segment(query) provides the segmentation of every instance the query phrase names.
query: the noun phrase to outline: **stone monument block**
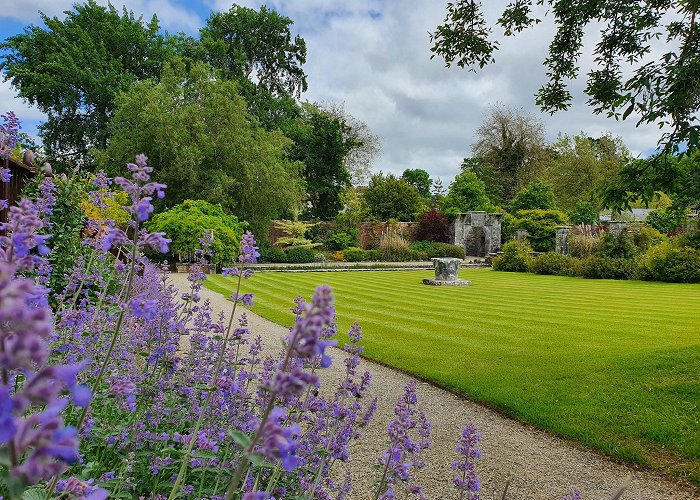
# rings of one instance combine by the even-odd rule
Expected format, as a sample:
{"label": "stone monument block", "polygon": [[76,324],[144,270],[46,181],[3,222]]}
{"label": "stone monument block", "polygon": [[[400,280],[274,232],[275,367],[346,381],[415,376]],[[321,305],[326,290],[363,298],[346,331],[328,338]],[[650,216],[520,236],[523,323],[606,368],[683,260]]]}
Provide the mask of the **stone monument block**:
{"label": "stone monument block", "polygon": [[429,279],[427,278],[423,280],[424,284],[440,286],[463,286],[470,285],[471,281],[462,280],[458,279],[458,274],[462,260],[458,258],[432,258],[435,270],[435,279]]}

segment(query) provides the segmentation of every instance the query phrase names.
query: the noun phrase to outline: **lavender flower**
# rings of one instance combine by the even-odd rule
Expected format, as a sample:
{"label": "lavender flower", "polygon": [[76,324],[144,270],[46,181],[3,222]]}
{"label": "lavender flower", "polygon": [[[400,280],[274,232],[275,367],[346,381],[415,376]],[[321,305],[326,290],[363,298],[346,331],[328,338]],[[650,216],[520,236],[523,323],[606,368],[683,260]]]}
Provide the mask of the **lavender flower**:
{"label": "lavender flower", "polygon": [[476,447],[481,440],[482,434],[478,432],[475,423],[471,422],[463,428],[461,438],[456,447],[456,451],[461,455],[461,459],[452,463],[452,469],[459,471],[459,473],[454,479],[454,483],[460,493],[460,499],[465,498],[469,500],[479,500],[480,480],[476,472],[475,465],[475,461],[481,458],[481,452]]}
{"label": "lavender flower", "polygon": [[[10,111],[0,116],[5,123],[0,124],[0,158],[7,158],[11,156],[13,150],[17,147],[19,131],[21,127],[19,120],[13,111]],[[1,174],[2,182],[9,182],[9,173],[4,170]]]}

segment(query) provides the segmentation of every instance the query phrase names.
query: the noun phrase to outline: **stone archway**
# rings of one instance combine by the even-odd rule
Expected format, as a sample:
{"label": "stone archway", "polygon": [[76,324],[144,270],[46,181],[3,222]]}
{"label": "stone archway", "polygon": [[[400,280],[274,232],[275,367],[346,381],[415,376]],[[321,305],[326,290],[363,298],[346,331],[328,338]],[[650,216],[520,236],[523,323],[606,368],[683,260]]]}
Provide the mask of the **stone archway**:
{"label": "stone archway", "polygon": [[501,245],[501,221],[503,214],[492,213],[490,214],[480,211],[471,212],[457,215],[454,224],[453,239],[453,243],[464,248],[467,255],[470,256],[485,257],[498,251]]}

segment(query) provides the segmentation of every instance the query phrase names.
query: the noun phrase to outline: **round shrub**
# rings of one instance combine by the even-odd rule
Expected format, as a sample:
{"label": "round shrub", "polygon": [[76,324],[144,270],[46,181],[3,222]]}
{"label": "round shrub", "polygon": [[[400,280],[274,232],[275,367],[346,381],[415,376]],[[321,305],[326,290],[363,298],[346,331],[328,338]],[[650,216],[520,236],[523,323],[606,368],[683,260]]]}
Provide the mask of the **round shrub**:
{"label": "round shrub", "polygon": [[505,244],[502,249],[504,253],[493,260],[493,269],[498,271],[517,272],[527,272],[532,262],[531,247],[526,243],[513,240]]}
{"label": "round shrub", "polygon": [[569,274],[574,260],[569,256],[560,254],[556,252],[548,252],[535,258],[534,259],[530,267],[530,271],[536,274],[545,275],[555,275],[564,276]]}
{"label": "round shrub", "polygon": [[382,252],[379,250],[373,249],[375,250],[365,250],[366,254],[366,260],[368,261],[377,262],[382,260]]}
{"label": "round shrub", "polygon": [[680,233],[673,237],[673,242],[676,247],[689,247],[700,251],[700,230],[691,231]]}
{"label": "round shrub", "polygon": [[451,257],[463,259],[466,257],[465,250],[464,248],[457,245],[446,243],[435,243],[434,246],[433,252],[428,254],[428,258],[439,257]]}
{"label": "round shrub", "polygon": [[576,204],[574,208],[567,213],[570,223],[577,225],[594,225],[598,224],[598,212],[591,203],[579,201]]}
{"label": "round shrub", "polygon": [[316,252],[315,252],[310,248],[302,246],[288,248],[285,253],[286,261],[284,262],[291,263],[311,263],[315,261]]}
{"label": "round shrub", "polygon": [[269,244],[261,244],[259,250],[260,256],[258,260],[261,263],[286,263],[286,256],[285,252],[278,248],[270,246]]}
{"label": "round shrub", "polygon": [[359,262],[367,260],[367,252],[360,248],[352,247],[354,248],[348,248],[343,251],[343,254],[345,261],[352,262]]}
{"label": "round shrub", "polygon": [[640,278],[646,280],[686,283],[700,283],[700,251],[689,247],[675,247],[666,243],[652,248],[638,260]]}
{"label": "round shrub", "polygon": [[577,276],[590,279],[614,279],[621,280],[632,279],[636,274],[636,268],[633,260],[614,258],[599,256],[592,256],[573,260],[570,272],[571,276]]}
{"label": "round shrub", "polygon": [[556,238],[556,227],[565,224],[567,220],[565,213],[555,210],[521,210],[516,213],[515,219],[508,222],[508,231],[514,232],[518,229],[523,229],[527,231],[528,235],[528,241],[532,246],[535,251],[544,252],[554,250]]}
{"label": "round shrub", "polygon": [[358,242],[356,230],[354,235],[344,231],[342,232],[334,232],[328,235],[328,236],[324,241],[324,246],[329,250],[333,251],[344,250],[347,248],[357,245]]}

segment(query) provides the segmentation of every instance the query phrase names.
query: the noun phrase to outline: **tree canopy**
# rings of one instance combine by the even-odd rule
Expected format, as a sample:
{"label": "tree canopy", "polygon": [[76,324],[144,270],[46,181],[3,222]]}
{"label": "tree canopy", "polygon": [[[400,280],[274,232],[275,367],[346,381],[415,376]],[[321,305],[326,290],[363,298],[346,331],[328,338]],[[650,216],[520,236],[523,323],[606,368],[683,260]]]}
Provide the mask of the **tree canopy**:
{"label": "tree canopy", "polygon": [[223,79],[256,81],[259,88],[276,96],[288,96],[298,97],[307,90],[307,81],[302,66],[306,61],[306,45],[304,39],[297,35],[293,37],[290,28],[292,20],[263,6],[257,11],[234,3],[228,12],[213,12],[200,32],[200,42],[206,61],[220,72]]}
{"label": "tree canopy", "polygon": [[392,174],[386,176],[380,173],[372,176],[368,187],[362,194],[372,219],[383,221],[394,219],[401,221],[413,221],[423,206],[423,200],[416,188],[410,185],[403,179],[399,178]]}
{"label": "tree canopy", "polygon": [[[507,4],[496,24],[503,29],[504,36],[513,36],[541,22],[535,9],[553,18],[556,31],[545,60],[547,81],[537,92],[536,101],[543,111],[553,112],[569,109],[572,97],[567,84],[579,77],[581,53],[588,52],[584,47],[586,32],[597,31],[596,36],[589,38],[598,42],[591,49],[595,67],[588,69],[585,93],[595,113],[604,113],[612,117],[626,119],[634,114],[638,124],[648,123],[666,127],[661,143],[665,152],[678,152],[685,144],[691,152],[700,146],[700,125],[696,116],[700,103],[700,32],[697,18],[700,5],[697,1],[649,0],[630,2],[615,0],[594,0],[574,3],[569,0],[517,0]],[[459,67],[481,68],[493,62],[500,42],[492,39],[492,29],[481,10],[481,2],[472,0],[457,0],[447,4],[447,13],[444,21],[431,35],[433,57],[442,56],[448,67],[456,63]],[[664,48],[656,54],[653,49],[658,40],[662,40]]]}
{"label": "tree canopy", "polygon": [[246,104],[237,91],[236,82],[217,80],[205,63],[195,63],[188,72],[184,64],[177,61],[165,68],[160,82],[142,81],[117,99],[118,107],[110,127],[112,136],[108,148],[97,153],[98,163],[111,173],[123,173],[125,163],[137,153],[146,153],[154,169],[153,178],[168,185],[165,206],[171,206],[189,199],[204,199],[214,204],[221,204],[225,210],[250,223],[252,229],[262,234],[269,220],[285,215],[298,213],[303,192],[300,163],[288,160],[286,150],[292,142],[279,131],[266,132],[248,113]]}
{"label": "tree canopy", "polygon": [[428,172],[422,169],[406,169],[402,174],[402,178],[409,184],[416,188],[420,195],[425,198],[429,198],[431,195],[432,181]]}
{"label": "tree canopy", "polygon": [[487,115],[475,134],[476,142],[471,146],[474,153],[484,164],[481,171],[497,182],[498,188],[491,188],[491,193],[502,195],[502,201],[508,201],[513,197],[520,187],[528,182],[536,170],[542,165],[547,153],[545,149],[544,128],[542,122],[533,116],[500,104],[490,107]]}
{"label": "tree canopy", "polygon": [[555,196],[550,185],[538,179],[533,181],[515,195],[508,205],[508,210],[513,213],[523,210],[533,210],[537,209],[544,210],[554,210],[556,206]]}
{"label": "tree canopy", "polygon": [[39,127],[46,152],[53,160],[65,164],[81,165],[85,163],[91,148],[106,148],[109,134],[107,126],[115,108],[115,98],[122,91],[128,90],[136,81],[159,77],[164,64],[175,51],[166,38],[159,33],[160,27],[155,15],[148,24],[125,9],[121,13],[111,4],[104,8],[92,0],[82,4],[75,4],[63,20],[41,14],[44,26],[30,26],[21,34],[8,38],[0,46],[3,50],[0,61],[4,76],[17,89],[19,96],[27,100],[48,115],[48,120]]}
{"label": "tree canopy", "polygon": [[454,181],[450,184],[448,194],[443,199],[441,204],[443,212],[450,213],[460,213],[472,211],[488,210],[492,207],[490,201],[486,193],[484,183],[478,178],[474,172],[468,170],[462,172],[455,177]]}

